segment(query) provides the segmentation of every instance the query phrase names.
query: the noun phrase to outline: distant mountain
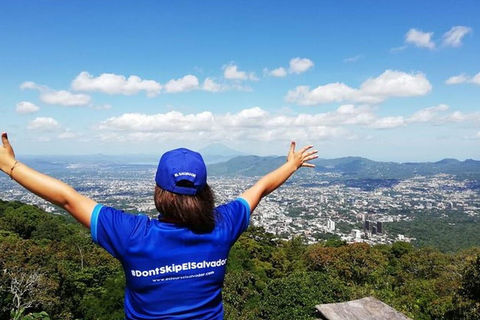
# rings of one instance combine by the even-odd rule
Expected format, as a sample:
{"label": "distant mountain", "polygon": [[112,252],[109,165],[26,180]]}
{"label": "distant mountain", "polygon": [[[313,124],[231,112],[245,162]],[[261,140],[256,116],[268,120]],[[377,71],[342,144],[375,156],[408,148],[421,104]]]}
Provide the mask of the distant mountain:
{"label": "distant mountain", "polygon": [[[316,166],[314,170],[319,173],[334,173],[332,179],[339,180],[382,179],[403,179],[418,176],[428,176],[442,173],[455,175],[461,178],[480,179],[480,161],[469,159],[462,161],[454,159],[445,159],[435,162],[422,162],[418,163],[410,162],[405,163],[389,162],[378,162],[360,157],[345,157],[332,159],[317,159],[313,162]],[[285,156],[270,156],[266,157],[246,155],[234,156],[238,152],[221,145],[214,145],[200,150],[208,167],[209,175],[233,176],[237,175],[250,176],[261,176],[273,170],[285,162]],[[62,170],[66,168],[92,168],[98,166],[123,166],[127,165],[156,167],[160,156],[144,155],[110,155],[96,154],[94,155],[46,156],[27,156],[19,157],[20,161],[39,169],[54,170]],[[302,170],[298,175],[308,174],[311,170]],[[209,152],[223,152],[226,154],[213,154]]]}
{"label": "distant mountain", "polygon": [[98,165],[121,164],[148,164],[157,165],[161,155],[130,154],[120,155],[91,154],[93,155],[25,155],[19,157],[21,161],[26,161],[24,162],[29,163],[72,164],[80,163],[83,164]]}
{"label": "distant mountain", "polygon": [[[322,173],[336,173],[340,175],[342,179],[403,179],[421,175],[433,175],[442,173],[455,175],[464,178],[471,178],[480,179],[480,161],[472,160],[459,161],[454,159],[446,159],[436,162],[414,163],[378,162],[359,157],[343,157],[345,158],[327,159],[318,159],[312,162],[316,165],[315,171]],[[247,156],[239,156],[222,163],[213,164],[209,166],[209,174],[216,175],[234,175],[257,176],[266,174],[279,166],[285,162],[285,157],[269,157]]]}
{"label": "distant mountain", "polygon": [[214,143],[209,145],[204,148],[200,149],[198,152],[202,154],[216,155],[220,155],[221,154],[227,156],[236,156],[245,155],[244,153],[234,150],[222,144],[218,143]]}
{"label": "distant mountain", "polygon": [[214,164],[208,166],[208,170],[209,174],[214,175],[237,175],[254,176],[263,175],[273,170],[285,162],[285,157],[271,157],[249,156],[240,156],[229,160],[225,162]]}
{"label": "distant mountain", "polygon": [[208,147],[203,148],[198,151],[202,156],[204,160],[207,164],[211,164],[224,162],[229,160],[235,157],[245,155],[244,153],[231,149],[220,143],[215,143],[217,144],[213,144],[206,146]]}

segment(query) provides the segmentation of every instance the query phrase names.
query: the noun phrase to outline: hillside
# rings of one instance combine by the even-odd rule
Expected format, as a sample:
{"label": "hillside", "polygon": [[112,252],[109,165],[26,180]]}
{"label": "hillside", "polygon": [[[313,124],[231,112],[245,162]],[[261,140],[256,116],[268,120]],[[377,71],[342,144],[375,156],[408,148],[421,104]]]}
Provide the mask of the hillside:
{"label": "hillside", "polygon": [[[345,301],[370,296],[374,296],[414,319],[479,319],[480,295],[480,247],[452,254],[446,254],[431,248],[414,249],[409,243],[399,242],[392,245],[371,246],[359,243],[347,245],[335,238],[307,246],[301,238],[281,242],[260,228],[251,227],[240,238],[230,252],[223,295],[226,320],[253,320],[315,319],[314,306],[318,304]],[[0,306],[0,320],[4,320],[35,312],[37,313],[20,319],[66,319],[107,320],[123,318],[123,302],[124,278],[121,265],[101,248],[92,243],[88,231],[71,219],[46,213],[35,207],[16,202],[0,202]],[[21,298],[13,299],[22,290]]]}

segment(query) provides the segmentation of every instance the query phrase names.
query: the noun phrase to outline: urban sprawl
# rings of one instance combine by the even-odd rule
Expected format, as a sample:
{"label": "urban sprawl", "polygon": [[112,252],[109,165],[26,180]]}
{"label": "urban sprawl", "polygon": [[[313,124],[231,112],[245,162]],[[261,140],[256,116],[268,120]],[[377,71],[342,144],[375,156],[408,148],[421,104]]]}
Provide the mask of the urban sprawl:
{"label": "urban sprawl", "polygon": [[[419,210],[432,210],[441,215],[453,210],[475,217],[480,211],[479,190],[469,189],[469,180],[459,180],[450,175],[420,176],[399,181],[387,187],[378,187],[368,190],[364,188],[348,186],[332,173],[317,173],[313,172],[292,178],[283,186],[262,200],[252,216],[252,225],[264,227],[266,231],[274,234],[279,238],[287,239],[296,236],[304,236],[310,244],[329,234],[338,236],[348,242],[366,242],[370,244],[389,243],[397,241],[412,241],[408,236],[400,234],[392,235],[385,231],[385,226],[394,221],[408,221],[412,219],[411,212]],[[120,208],[128,212],[150,214],[153,218],[156,214],[153,202],[153,181],[154,169],[148,167],[136,169],[132,171],[132,167],[109,169],[105,167],[92,168],[73,165],[56,173],[57,177],[98,202],[103,204]],[[236,198],[259,178],[257,177],[217,177],[209,177],[209,183],[215,192],[217,203],[221,204]],[[48,212],[60,213],[61,211],[39,198],[27,192],[10,180],[1,178],[0,183],[2,200],[16,200],[39,206]]]}

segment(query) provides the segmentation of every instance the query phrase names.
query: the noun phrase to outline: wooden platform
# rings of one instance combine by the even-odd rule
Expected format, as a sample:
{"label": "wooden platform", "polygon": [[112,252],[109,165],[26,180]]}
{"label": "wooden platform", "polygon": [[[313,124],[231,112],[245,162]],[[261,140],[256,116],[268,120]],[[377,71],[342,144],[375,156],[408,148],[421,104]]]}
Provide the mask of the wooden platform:
{"label": "wooden platform", "polygon": [[336,303],[317,305],[316,308],[320,315],[320,320],[411,320],[411,319],[379,300],[373,297],[367,297],[361,299],[340,303]]}

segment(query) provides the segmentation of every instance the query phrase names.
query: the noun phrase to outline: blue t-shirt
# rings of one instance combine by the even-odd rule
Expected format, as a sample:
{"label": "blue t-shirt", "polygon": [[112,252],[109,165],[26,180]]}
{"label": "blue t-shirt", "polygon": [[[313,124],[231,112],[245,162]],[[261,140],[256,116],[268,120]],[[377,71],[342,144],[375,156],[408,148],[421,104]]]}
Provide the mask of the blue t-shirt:
{"label": "blue t-shirt", "polygon": [[229,250],[241,234],[249,225],[250,209],[246,200],[240,198],[229,203],[216,208],[216,226],[210,234],[195,234],[184,226],[152,219],[144,215],[134,215],[98,204],[94,209],[91,220],[91,234],[94,241],[105,249],[121,262],[126,276],[125,307],[126,318],[133,320],[186,319],[223,319],[223,309],[221,293]]}

